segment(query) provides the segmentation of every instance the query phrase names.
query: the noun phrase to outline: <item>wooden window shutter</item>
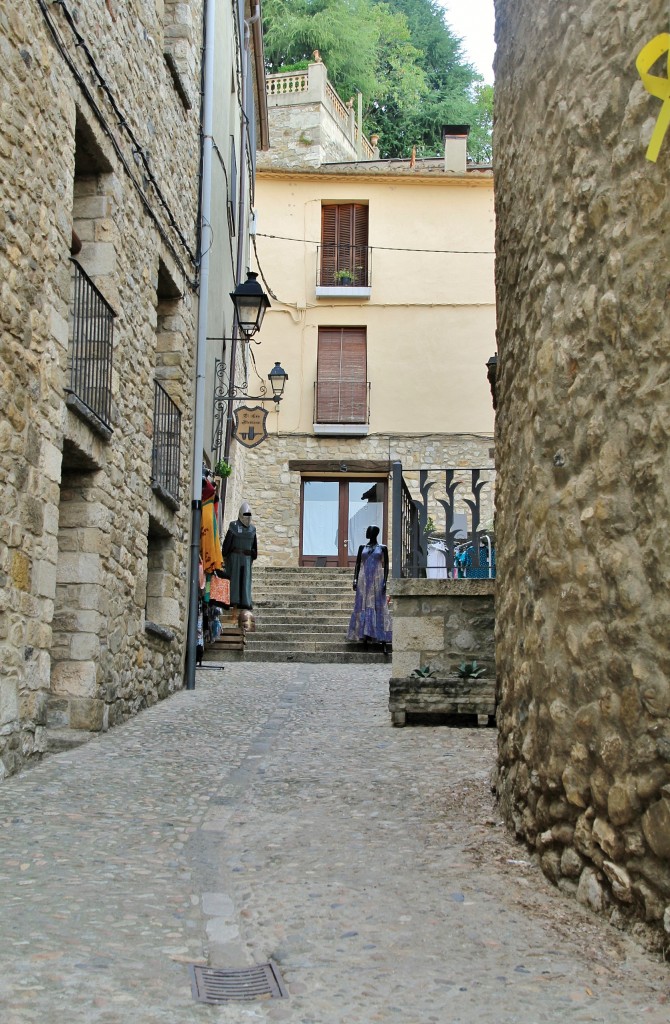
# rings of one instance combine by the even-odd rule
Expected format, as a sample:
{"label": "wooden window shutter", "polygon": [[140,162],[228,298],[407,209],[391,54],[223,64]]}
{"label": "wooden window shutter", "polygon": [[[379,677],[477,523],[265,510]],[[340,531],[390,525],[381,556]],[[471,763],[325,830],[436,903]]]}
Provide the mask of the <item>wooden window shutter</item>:
{"label": "wooden window shutter", "polygon": [[333,286],[336,282],[334,276],[337,266],[337,213],[338,207],[333,205],[322,206],[321,255],[320,282],[321,286]]}
{"label": "wooden window shutter", "polygon": [[338,283],[338,279],[334,276],[337,271],[351,270],[353,283],[360,285],[368,285],[368,206],[363,204],[333,204],[322,206],[321,261],[320,283],[324,286],[331,286]]}
{"label": "wooden window shutter", "polygon": [[355,204],[353,208],[353,216],[354,274],[354,283],[358,286],[367,286],[368,282],[368,205]]}
{"label": "wooden window shutter", "polygon": [[344,328],[320,328],[318,342],[316,421],[320,423],[367,423],[367,382],[366,329],[362,327]]}

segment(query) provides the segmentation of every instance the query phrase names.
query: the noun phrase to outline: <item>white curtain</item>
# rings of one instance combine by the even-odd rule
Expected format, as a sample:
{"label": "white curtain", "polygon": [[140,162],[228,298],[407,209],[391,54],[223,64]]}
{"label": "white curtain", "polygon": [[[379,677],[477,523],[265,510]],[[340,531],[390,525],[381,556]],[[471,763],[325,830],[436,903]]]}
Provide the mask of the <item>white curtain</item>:
{"label": "white curtain", "polygon": [[383,503],[363,501],[365,502],[350,502],[349,509],[350,516],[348,526],[348,551],[351,556],[355,556],[360,545],[364,545],[367,541],[365,534],[368,526],[378,526],[380,532],[377,542],[382,543],[383,509]]}
{"label": "white curtain", "polygon": [[309,556],[337,556],[338,502],[328,501],[309,500],[304,502],[303,539],[303,554]]}

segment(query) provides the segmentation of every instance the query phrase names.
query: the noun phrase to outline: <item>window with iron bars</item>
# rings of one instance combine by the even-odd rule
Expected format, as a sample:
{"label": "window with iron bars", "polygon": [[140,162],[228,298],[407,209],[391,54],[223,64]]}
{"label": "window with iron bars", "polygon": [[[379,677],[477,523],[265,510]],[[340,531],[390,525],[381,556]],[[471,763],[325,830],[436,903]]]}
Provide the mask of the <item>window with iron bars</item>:
{"label": "window with iron bars", "polygon": [[155,380],[155,396],[153,430],[152,473],[152,487],[163,501],[175,509],[179,504],[180,451],[181,431],[181,412],[168,393],[159,382]]}
{"label": "window with iron bars", "polygon": [[105,434],[111,434],[113,329],[114,311],[86,273],[76,261],[72,261],[73,271],[73,282],[71,308],[71,344],[69,356],[70,384],[67,389],[69,405]]}

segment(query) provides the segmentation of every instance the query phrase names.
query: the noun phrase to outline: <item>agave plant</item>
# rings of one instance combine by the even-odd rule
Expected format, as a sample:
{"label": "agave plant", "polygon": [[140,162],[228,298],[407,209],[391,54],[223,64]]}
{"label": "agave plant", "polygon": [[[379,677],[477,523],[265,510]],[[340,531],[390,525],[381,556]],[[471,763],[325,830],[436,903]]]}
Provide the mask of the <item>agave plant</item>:
{"label": "agave plant", "polygon": [[429,678],[435,676],[435,671],[430,668],[430,664],[413,670],[409,678],[418,678],[422,679]]}
{"label": "agave plant", "polygon": [[478,665],[477,661],[473,660],[471,663],[464,662],[460,664],[458,672],[461,678],[477,678],[485,674],[486,668]]}

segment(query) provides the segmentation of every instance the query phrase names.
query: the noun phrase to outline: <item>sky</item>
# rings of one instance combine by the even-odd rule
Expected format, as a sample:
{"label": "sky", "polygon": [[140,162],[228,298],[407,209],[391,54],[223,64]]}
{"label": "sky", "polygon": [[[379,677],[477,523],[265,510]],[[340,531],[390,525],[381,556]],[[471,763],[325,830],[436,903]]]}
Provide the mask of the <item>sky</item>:
{"label": "sky", "polygon": [[463,39],[466,57],[484,77],[487,83],[493,84],[493,74],[492,65],[494,50],[494,0],[438,0],[446,12],[446,20],[456,35]]}

